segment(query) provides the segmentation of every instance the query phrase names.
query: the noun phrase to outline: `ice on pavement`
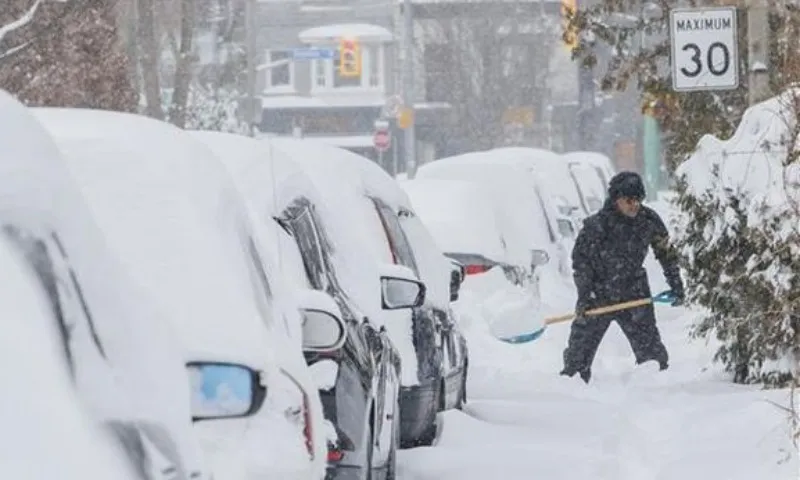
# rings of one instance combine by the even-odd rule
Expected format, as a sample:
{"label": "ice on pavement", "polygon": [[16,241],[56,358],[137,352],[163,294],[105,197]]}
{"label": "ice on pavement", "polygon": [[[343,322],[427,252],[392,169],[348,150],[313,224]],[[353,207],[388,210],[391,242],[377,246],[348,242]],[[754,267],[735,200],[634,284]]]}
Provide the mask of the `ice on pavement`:
{"label": "ice on pavement", "polygon": [[[444,425],[434,446],[399,451],[398,479],[403,480],[482,480],[486,479],[601,480],[786,480],[798,478],[798,461],[786,412],[779,407],[789,405],[789,391],[764,391],[755,386],[734,385],[728,381],[720,367],[711,363],[715,346],[687,338],[687,330],[694,316],[690,310],[658,305],[657,314],[662,336],[670,352],[670,369],[660,373],[656,364],[636,367],[629,345],[616,324],[611,326],[595,359],[592,384],[586,385],[577,377],[570,379],[557,375],[562,366],[561,356],[569,331],[569,323],[551,325],[540,339],[524,345],[507,345],[491,338],[479,318],[465,318],[463,323],[470,346],[469,402],[462,411],[450,411],[440,415]],[[654,293],[665,287],[660,270],[650,254],[648,268]],[[556,314],[570,312],[571,304],[551,306]]]}

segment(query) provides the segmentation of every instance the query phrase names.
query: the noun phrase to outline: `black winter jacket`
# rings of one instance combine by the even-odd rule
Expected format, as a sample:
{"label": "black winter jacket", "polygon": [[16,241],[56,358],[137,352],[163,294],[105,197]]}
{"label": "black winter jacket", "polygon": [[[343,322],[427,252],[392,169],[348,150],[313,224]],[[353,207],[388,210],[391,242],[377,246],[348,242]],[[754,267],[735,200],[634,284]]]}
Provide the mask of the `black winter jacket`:
{"label": "black winter jacket", "polygon": [[[601,210],[586,219],[579,233],[572,253],[573,275],[579,297],[591,307],[599,306],[651,296],[647,274],[643,266],[649,246],[653,249],[654,255],[661,265],[670,288],[682,296],[683,290],[676,253],[669,244],[668,230],[660,217],[653,209],[642,206],[637,217],[627,217],[618,212],[612,201],[608,199]],[[594,293],[595,300],[590,300]]]}

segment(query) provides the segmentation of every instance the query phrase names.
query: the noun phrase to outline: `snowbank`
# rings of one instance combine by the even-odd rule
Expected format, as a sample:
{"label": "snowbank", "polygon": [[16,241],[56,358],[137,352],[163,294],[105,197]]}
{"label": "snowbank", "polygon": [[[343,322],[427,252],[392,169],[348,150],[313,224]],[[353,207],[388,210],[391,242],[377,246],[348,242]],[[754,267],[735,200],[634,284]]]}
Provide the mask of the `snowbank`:
{"label": "snowbank", "polygon": [[736,382],[764,382],[775,385],[783,384],[797,367],[796,327],[799,281],[795,259],[800,255],[800,186],[796,181],[798,165],[794,159],[797,151],[797,91],[793,90],[748,108],[731,139],[722,140],[710,135],[702,136],[696,151],[676,170],[681,194],[676,201],[681,210],[672,227],[683,253],[688,280],[690,298],[709,310],[696,327],[699,335],[713,334],[724,343],[718,352],[720,358],[734,374]]}

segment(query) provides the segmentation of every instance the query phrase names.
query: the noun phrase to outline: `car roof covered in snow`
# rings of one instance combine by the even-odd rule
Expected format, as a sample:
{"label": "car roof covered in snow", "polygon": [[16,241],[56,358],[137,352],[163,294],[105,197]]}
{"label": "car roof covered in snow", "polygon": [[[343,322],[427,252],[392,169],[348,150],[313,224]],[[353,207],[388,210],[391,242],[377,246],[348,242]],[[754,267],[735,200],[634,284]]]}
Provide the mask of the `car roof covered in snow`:
{"label": "car roof covered in snow", "polygon": [[37,109],[38,117],[50,130],[69,159],[69,163],[111,245],[128,268],[159,302],[178,332],[188,360],[209,360],[243,362],[257,368],[265,368],[274,353],[264,323],[267,319],[254,296],[258,295],[245,257],[247,228],[245,208],[227,172],[208,148],[185,132],[167,123],[136,115],[116,112],[70,109]]}
{"label": "car roof covered in snow", "polygon": [[495,214],[507,247],[510,263],[521,265],[530,265],[530,250],[538,248],[546,248],[551,242],[547,215],[541,208],[534,179],[521,173],[519,167],[487,161],[483,151],[478,154],[435,161],[419,167],[418,177],[460,180],[479,183],[491,191],[490,201],[495,204]]}
{"label": "car roof covered in snow", "polygon": [[507,255],[501,242],[493,202],[489,201],[490,191],[473,182],[456,180],[417,178],[413,180],[405,180],[400,183],[411,199],[416,212],[428,228],[440,249],[447,253],[467,253],[480,254],[496,261],[507,261]]}
{"label": "car roof covered in snow", "polygon": [[503,147],[479,152],[483,162],[501,163],[525,168],[534,175],[538,184],[546,183],[552,187],[551,191],[558,203],[563,203],[575,207],[582,207],[580,193],[570,173],[568,162],[557,153],[537,148],[519,147]]}

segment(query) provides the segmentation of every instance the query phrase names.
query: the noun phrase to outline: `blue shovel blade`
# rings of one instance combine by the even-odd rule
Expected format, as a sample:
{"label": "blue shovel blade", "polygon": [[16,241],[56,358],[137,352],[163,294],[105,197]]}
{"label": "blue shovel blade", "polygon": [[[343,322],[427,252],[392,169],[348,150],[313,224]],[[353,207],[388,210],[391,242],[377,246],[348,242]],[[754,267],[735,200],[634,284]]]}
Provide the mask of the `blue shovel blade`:
{"label": "blue shovel blade", "polygon": [[543,328],[533,332],[517,335],[511,337],[499,338],[501,341],[512,344],[518,344],[530,342],[540,337],[544,333],[544,328]]}
{"label": "blue shovel blade", "polygon": [[673,294],[671,290],[667,290],[660,293],[653,297],[653,303],[665,303],[672,304],[676,299],[675,295]]}

